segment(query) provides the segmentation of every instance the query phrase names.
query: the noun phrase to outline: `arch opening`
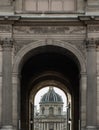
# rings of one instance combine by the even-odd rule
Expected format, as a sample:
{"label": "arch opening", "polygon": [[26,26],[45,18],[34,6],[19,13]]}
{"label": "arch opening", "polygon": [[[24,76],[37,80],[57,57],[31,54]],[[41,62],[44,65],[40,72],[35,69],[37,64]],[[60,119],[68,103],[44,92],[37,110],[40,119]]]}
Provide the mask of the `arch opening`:
{"label": "arch opening", "polygon": [[[70,129],[72,125],[69,124],[69,119],[72,119],[71,114],[71,109],[68,107],[69,103],[71,104],[70,94],[66,92],[66,94],[60,89],[54,86],[46,86],[48,87],[44,87],[44,88],[39,90],[35,96],[35,98],[32,97],[32,93],[31,96],[30,100],[31,98],[32,100],[30,101],[33,101],[34,98],[34,102],[31,103],[34,104],[32,108],[32,111],[34,108],[34,119],[33,117],[35,124],[34,122],[34,126],[32,126],[34,130],[38,129],[39,130],[40,130],[42,126],[44,128],[42,129],[49,130],[50,128],[50,124],[53,123],[53,129],[57,129],[58,130],[59,128],[63,130],[68,129],[70,126]],[[43,121],[43,126],[42,124]],[[67,100],[68,99],[70,100]]]}
{"label": "arch opening", "polygon": [[[40,89],[45,87],[46,86],[55,86],[59,88],[65,92],[66,95],[68,92],[70,97],[71,95],[72,103],[71,101],[72,111],[71,110],[72,118],[72,130],[78,130],[78,122],[80,117],[79,112],[79,102],[80,98],[79,91],[80,88],[79,83],[80,79],[79,79],[81,68],[80,69],[80,64],[77,58],[69,51],[65,49],[59,47],[53,46],[48,46],[50,45],[46,46],[45,46],[34,49],[30,52],[26,59],[22,63],[20,68],[21,76],[22,77],[20,83],[21,81],[21,126],[22,130],[28,130],[28,129],[32,130],[33,127],[29,127],[31,126],[30,123],[32,123],[29,117],[30,113],[29,99],[30,99],[31,92],[35,95]],[[44,108],[43,111],[44,113]]]}

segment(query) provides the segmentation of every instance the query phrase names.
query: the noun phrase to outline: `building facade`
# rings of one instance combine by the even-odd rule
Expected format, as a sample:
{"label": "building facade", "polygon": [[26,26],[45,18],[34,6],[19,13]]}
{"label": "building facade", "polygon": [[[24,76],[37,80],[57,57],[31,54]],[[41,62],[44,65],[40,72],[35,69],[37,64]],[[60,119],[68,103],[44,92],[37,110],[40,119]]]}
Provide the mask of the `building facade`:
{"label": "building facade", "polygon": [[59,88],[63,90],[67,94],[68,102],[71,97],[71,100],[72,129],[73,130],[99,130],[99,1],[97,0],[0,0],[0,130],[26,130],[31,129],[30,127],[31,121],[34,127],[33,119],[30,118],[31,109],[34,104],[34,98],[36,93],[42,88],[49,86],[54,86]]}
{"label": "building facade", "polygon": [[40,104],[39,102],[40,108],[39,113],[35,114],[34,119],[34,130],[66,130],[67,128],[67,122],[66,118],[67,120],[66,110],[64,114],[63,112],[63,104],[64,104],[61,96],[55,92],[54,88],[53,87],[49,87],[49,89],[47,93],[45,93],[41,99]]}

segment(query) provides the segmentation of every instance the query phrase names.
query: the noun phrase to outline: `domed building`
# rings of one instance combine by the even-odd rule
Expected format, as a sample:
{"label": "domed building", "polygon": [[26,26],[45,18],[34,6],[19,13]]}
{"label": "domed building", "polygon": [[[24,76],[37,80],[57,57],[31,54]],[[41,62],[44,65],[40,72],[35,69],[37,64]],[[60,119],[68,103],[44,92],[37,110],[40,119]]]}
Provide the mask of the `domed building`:
{"label": "domed building", "polygon": [[39,104],[40,109],[40,113],[35,115],[34,120],[35,124],[34,122],[35,126],[34,124],[34,130],[62,130],[66,129],[66,114],[63,113],[63,101],[61,96],[55,92],[54,88],[53,87],[49,87],[49,88],[48,92],[43,95]]}

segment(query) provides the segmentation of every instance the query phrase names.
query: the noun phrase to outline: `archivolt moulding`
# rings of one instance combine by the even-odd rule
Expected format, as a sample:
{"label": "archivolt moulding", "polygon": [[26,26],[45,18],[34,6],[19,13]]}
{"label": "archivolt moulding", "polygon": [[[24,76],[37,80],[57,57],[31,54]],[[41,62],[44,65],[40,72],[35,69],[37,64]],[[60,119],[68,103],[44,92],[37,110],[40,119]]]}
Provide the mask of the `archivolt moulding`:
{"label": "archivolt moulding", "polygon": [[39,47],[50,45],[60,47],[69,51],[74,55],[75,55],[75,56],[78,60],[80,65],[81,71],[81,73],[86,73],[86,66],[85,59],[83,55],[80,51],[80,50],[77,49],[75,45],[71,44],[68,42],[61,41],[59,40],[50,39],[46,39],[44,40],[33,42],[32,42],[22,47],[15,57],[14,59],[13,66],[13,73],[19,73],[19,69],[22,62],[24,62],[24,58],[25,59],[27,54],[32,50]]}

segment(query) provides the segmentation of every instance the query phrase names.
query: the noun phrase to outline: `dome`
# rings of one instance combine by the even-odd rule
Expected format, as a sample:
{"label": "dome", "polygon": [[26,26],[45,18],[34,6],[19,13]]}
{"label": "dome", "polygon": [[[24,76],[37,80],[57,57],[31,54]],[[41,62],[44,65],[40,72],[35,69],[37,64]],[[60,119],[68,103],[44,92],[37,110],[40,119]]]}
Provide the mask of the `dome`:
{"label": "dome", "polygon": [[43,95],[41,99],[40,103],[49,103],[49,102],[53,103],[58,102],[59,103],[63,103],[62,97],[54,91],[53,87],[50,87],[48,92]]}

